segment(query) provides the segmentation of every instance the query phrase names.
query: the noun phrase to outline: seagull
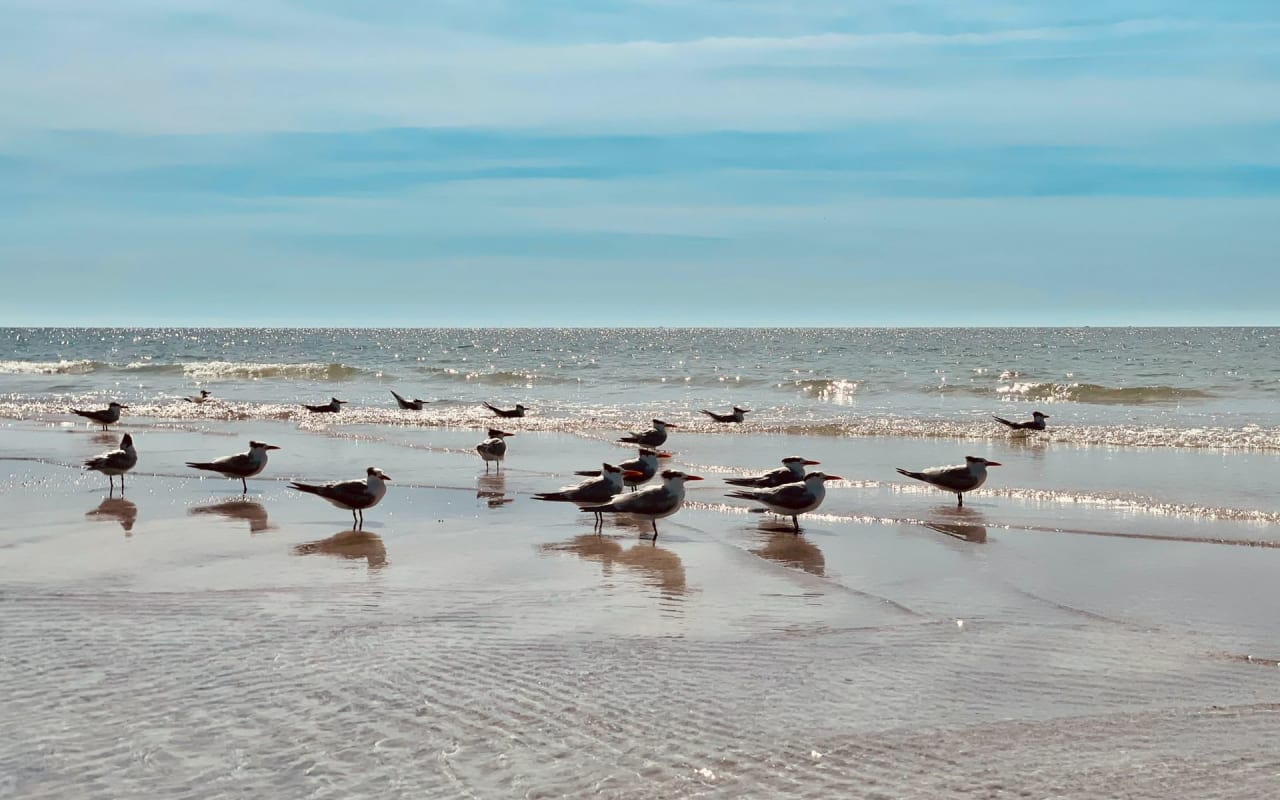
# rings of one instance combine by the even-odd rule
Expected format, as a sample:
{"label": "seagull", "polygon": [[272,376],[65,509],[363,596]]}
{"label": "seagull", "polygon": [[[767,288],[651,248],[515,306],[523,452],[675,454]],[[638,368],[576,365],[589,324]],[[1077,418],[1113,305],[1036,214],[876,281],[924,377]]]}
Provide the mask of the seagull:
{"label": "seagull", "polygon": [[[658,471],[660,457],[669,457],[669,454],[663,453],[647,448],[640,448],[638,457],[630,460],[621,462],[618,466],[623,472],[623,481],[625,485],[631,487],[633,491],[640,485],[646,483],[656,475]],[[585,471],[575,471],[574,475],[587,476],[601,476],[601,471],[589,470]]]}
{"label": "seagull", "polygon": [[489,470],[489,462],[498,462],[497,468],[501,470],[501,462],[504,460],[507,448],[505,438],[515,435],[491,427],[488,431],[488,439],[476,445],[476,450],[485,462],[486,474]]}
{"label": "seagull", "polygon": [[662,472],[663,484],[619,497],[611,502],[603,505],[582,507],[581,512],[606,513],[628,513],[651,522],[655,543],[657,538],[656,519],[669,516],[677,512],[685,500],[685,481],[703,480],[701,476],[691,475],[675,470],[666,470]]}
{"label": "seagull", "polygon": [[999,462],[990,461],[980,457],[966,456],[966,464],[960,465],[935,467],[916,472],[898,468],[897,473],[916,479],[957,495],[959,508],[963,506],[963,493],[979,489],[987,479],[987,467],[1002,466]]}
{"label": "seagull", "polygon": [[618,441],[626,443],[638,444],[647,447],[660,447],[668,438],[667,428],[677,428],[675,424],[666,423],[657,419],[652,419],[653,428],[643,432],[633,432],[627,436],[621,437]]}
{"label": "seagull", "polygon": [[409,410],[422,410],[427,401],[419,400],[421,399],[407,400],[393,390],[391,392],[395,398],[398,404],[400,409]]}
{"label": "seagull", "polygon": [[482,402],[484,406],[498,416],[505,418],[515,418],[524,417],[528,409],[521,404],[517,404],[513,409],[506,410],[495,406],[487,402]]}
{"label": "seagull", "polygon": [[190,468],[219,472],[225,477],[241,479],[244,492],[247,496],[247,478],[255,476],[262,472],[267,464],[269,451],[281,449],[279,447],[251,440],[247,452],[220,458],[210,462],[187,462],[186,466]]}
{"label": "seagull", "polygon": [[314,413],[335,413],[340,411],[342,405],[347,403],[347,401],[340,400],[333,396],[328,404],[318,405],[310,405],[304,404],[305,408]]}
{"label": "seagull", "polygon": [[804,467],[821,464],[820,462],[799,457],[788,457],[781,460],[784,466],[759,475],[740,478],[726,478],[726,483],[737,486],[743,486],[759,488],[770,488],[790,483],[802,482],[806,476]]}
{"label": "seagull", "polygon": [[704,409],[701,413],[705,414],[716,422],[723,423],[743,423],[746,414],[750,413],[751,409],[745,409],[734,406],[731,413],[725,414],[719,414]]}
{"label": "seagull", "polygon": [[108,476],[111,489],[114,490],[114,476],[120,476],[122,493],[125,485],[124,475],[137,464],[137,454],[130,434],[125,434],[122,438],[119,449],[101,454],[85,461],[84,465],[87,470],[99,472]]}
{"label": "seagull", "polygon": [[[612,498],[623,491],[624,469],[604,462],[599,477],[556,492],[534,494],[534,499],[538,500],[560,502],[571,502],[581,506],[597,505],[609,502]],[[596,528],[602,527],[603,516],[596,512]]]}
{"label": "seagull", "polygon": [[992,416],[996,421],[1014,430],[1041,431],[1046,429],[1045,421],[1049,416],[1036,410],[1032,415],[1034,420],[1023,422],[1015,422],[996,416]]}
{"label": "seagull", "polygon": [[105,410],[87,411],[75,409],[71,409],[73,413],[89,419],[101,424],[104,431],[107,430],[108,425],[116,423],[119,420],[121,409],[130,408],[126,405],[122,405],[116,401],[112,401]]}
{"label": "seagull", "polygon": [[196,404],[202,404],[209,400],[211,396],[211,391],[201,389],[199,395],[184,397],[184,401]]}
{"label": "seagull", "polygon": [[290,484],[290,488],[319,496],[335,506],[353,512],[353,525],[363,527],[363,510],[376,506],[385,496],[387,489],[385,482],[392,479],[378,468],[372,466],[367,468],[367,478],[363,482],[359,479],[316,485],[294,482]]}
{"label": "seagull", "polygon": [[798,515],[812,511],[819,507],[825,498],[825,481],[843,479],[839,476],[825,474],[820,471],[806,474],[802,482],[793,482],[770,488],[730,491],[726,496],[733,498],[752,500],[765,506],[765,509],[751,509],[756,513],[762,513],[766,510],[781,516],[790,516],[793,521],[794,532],[799,535]]}

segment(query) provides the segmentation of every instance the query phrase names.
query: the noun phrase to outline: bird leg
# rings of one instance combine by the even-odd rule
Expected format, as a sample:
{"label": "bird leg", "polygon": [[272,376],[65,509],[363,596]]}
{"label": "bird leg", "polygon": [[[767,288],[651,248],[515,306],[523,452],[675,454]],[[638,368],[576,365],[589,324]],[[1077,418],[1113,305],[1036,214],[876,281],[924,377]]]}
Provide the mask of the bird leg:
{"label": "bird leg", "polygon": [[958,501],[958,507],[963,507],[963,493],[957,493]]}
{"label": "bird leg", "polygon": [[242,477],[242,484],[243,492],[246,496],[247,494],[247,483],[244,477]]}
{"label": "bird leg", "polygon": [[797,514],[792,516],[793,522],[794,534],[799,534],[800,530],[798,523],[798,518]]}

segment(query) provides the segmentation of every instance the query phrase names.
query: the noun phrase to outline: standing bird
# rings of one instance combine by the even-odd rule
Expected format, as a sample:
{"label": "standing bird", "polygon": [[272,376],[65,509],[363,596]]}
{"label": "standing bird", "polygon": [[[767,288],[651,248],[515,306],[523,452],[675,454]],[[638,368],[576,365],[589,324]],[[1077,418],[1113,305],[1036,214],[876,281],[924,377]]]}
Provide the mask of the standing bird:
{"label": "standing bird", "polygon": [[[648,448],[641,448],[637,458],[621,462],[618,466],[622,472],[624,485],[631,487],[634,492],[638,486],[647,482],[657,474],[659,465],[659,458],[670,455]],[[601,471],[588,470],[584,471],[575,471],[574,475],[587,476],[601,476]]]}
{"label": "standing bird", "polygon": [[723,423],[743,423],[746,414],[750,413],[751,409],[745,409],[734,406],[731,413],[725,414],[719,414],[704,409],[701,413],[705,414],[716,422]]}
{"label": "standing bird", "polygon": [[183,399],[184,401],[196,404],[202,404],[209,400],[211,396],[211,391],[201,389],[198,395],[185,397]]}
{"label": "standing bird", "polygon": [[993,419],[1013,430],[1040,431],[1044,431],[1046,428],[1045,420],[1050,416],[1036,410],[1032,415],[1034,420],[1022,422],[1015,422],[993,415]]}
{"label": "standing bird", "polygon": [[780,516],[790,516],[793,521],[794,532],[799,535],[798,515],[815,510],[822,504],[826,494],[825,481],[834,480],[841,480],[840,476],[825,474],[821,472],[813,472],[806,475],[802,482],[789,483],[770,488],[729,491],[727,497],[752,500],[763,505],[765,509],[751,509],[756,513],[763,513],[767,510]]}
{"label": "standing bird", "polygon": [[675,470],[666,470],[662,472],[663,484],[619,497],[607,504],[580,508],[581,512],[606,513],[628,513],[651,522],[655,543],[657,538],[656,519],[669,516],[677,512],[683,504],[685,497],[685,482],[703,480],[700,476],[691,475]]}
{"label": "standing bird", "polygon": [[331,402],[321,405],[310,405],[304,404],[305,408],[314,413],[336,413],[340,411],[342,405],[347,403],[347,401],[340,400],[335,397],[331,397]]}
{"label": "standing bird", "polygon": [[269,451],[281,449],[279,447],[251,440],[247,452],[220,458],[210,462],[187,462],[186,467],[217,472],[228,478],[242,480],[243,492],[247,495],[247,478],[255,476],[262,472],[267,464]]}
{"label": "standing bird", "polygon": [[898,468],[897,473],[916,479],[957,495],[959,508],[963,506],[963,493],[979,489],[987,480],[987,467],[1003,466],[998,462],[991,461],[980,457],[966,456],[966,464],[960,465],[935,467],[916,472]]}
{"label": "standing bird", "polygon": [[85,468],[90,471],[97,471],[109,477],[110,489],[114,491],[114,476],[120,476],[122,493],[125,485],[124,475],[137,464],[137,454],[130,434],[125,434],[122,438],[119,449],[105,453],[89,459],[84,462]]}
{"label": "standing bird", "polygon": [[643,432],[633,432],[629,435],[619,438],[618,442],[630,443],[652,448],[660,447],[668,438],[667,429],[679,427],[674,424],[666,423],[658,419],[652,419],[653,428]]}
{"label": "standing bird", "polygon": [[517,404],[513,409],[505,410],[486,402],[481,403],[489,410],[499,417],[508,418],[517,418],[524,417],[528,409],[521,404]]}
{"label": "standing bird", "polygon": [[497,462],[497,469],[501,470],[501,464],[505,458],[507,447],[505,437],[515,436],[514,434],[491,428],[488,432],[488,438],[476,446],[476,450],[484,461],[488,474],[490,462]]}
{"label": "standing bird", "polygon": [[391,478],[379,469],[371,466],[367,468],[367,478],[363,482],[359,479],[316,485],[294,482],[290,484],[290,488],[319,496],[335,506],[353,512],[353,524],[357,529],[363,527],[363,511],[377,505],[385,496],[387,489],[385,483]]}
{"label": "standing bird", "polygon": [[802,482],[805,477],[805,467],[820,464],[820,462],[799,457],[788,457],[782,459],[783,467],[777,468],[759,475],[726,479],[726,483],[737,486],[743,486],[759,488],[770,488],[790,483]]}
{"label": "standing bird", "polygon": [[127,405],[122,405],[115,401],[111,401],[106,409],[90,411],[71,409],[73,413],[91,420],[102,425],[102,430],[107,430],[108,425],[116,423],[119,419],[121,410],[129,408]]}
{"label": "standing bird", "polygon": [[[623,491],[624,469],[604,462],[598,477],[555,492],[534,494],[534,499],[557,502],[572,502],[580,506],[592,506],[606,503]],[[602,527],[604,517],[596,512],[596,528]]]}
{"label": "standing bird", "polygon": [[427,401],[418,399],[408,400],[392,390],[391,392],[396,400],[400,409],[407,410],[422,410]]}

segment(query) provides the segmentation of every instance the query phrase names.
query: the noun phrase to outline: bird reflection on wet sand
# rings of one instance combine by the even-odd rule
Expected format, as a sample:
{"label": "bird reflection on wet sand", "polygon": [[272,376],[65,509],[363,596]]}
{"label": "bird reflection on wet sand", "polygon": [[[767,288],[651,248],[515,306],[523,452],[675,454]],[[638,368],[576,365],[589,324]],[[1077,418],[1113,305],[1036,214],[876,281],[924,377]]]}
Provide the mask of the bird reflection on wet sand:
{"label": "bird reflection on wet sand", "polygon": [[208,514],[220,516],[232,521],[243,520],[249,522],[249,529],[252,534],[274,529],[269,522],[267,509],[261,503],[237,498],[217,503],[193,507],[188,510],[189,515],[203,515]]}
{"label": "bird reflection on wet sand", "polygon": [[959,508],[951,506],[938,507],[928,520],[923,523],[925,527],[956,539],[972,543],[978,544],[987,543],[987,521],[981,512],[967,508]]}
{"label": "bird reflection on wet sand", "polygon": [[505,492],[505,473],[498,472],[493,474],[484,474],[477,476],[477,487],[476,498],[485,500],[489,508],[496,508],[512,502],[514,498],[506,497]]}
{"label": "bird reflection on wet sand", "polygon": [[636,543],[626,550],[616,539],[595,534],[581,534],[565,542],[543,544],[540,549],[545,553],[568,552],[586,561],[601,563],[604,576],[611,576],[616,565],[639,573],[646,584],[660,589],[665,594],[684,594],[687,589],[685,572],[680,558],[675,552],[651,543]]}
{"label": "bird reflection on wet sand", "polygon": [[126,535],[130,535],[136,521],[138,513],[136,504],[126,499],[110,497],[112,498],[103,499],[100,505],[85,514],[86,518],[95,519],[112,519],[119,522]]}
{"label": "bird reflection on wet sand", "polygon": [[385,547],[382,540],[378,535],[360,530],[345,530],[325,539],[300,544],[293,547],[293,554],[302,555],[319,554],[352,560],[365,559],[371,569],[381,568],[387,564]]}
{"label": "bird reflection on wet sand", "polygon": [[761,534],[767,537],[762,547],[749,551],[756,555],[776,562],[791,568],[796,568],[817,576],[823,576],[825,571],[825,558],[821,550],[805,537],[795,535],[790,525],[783,527],[762,526]]}

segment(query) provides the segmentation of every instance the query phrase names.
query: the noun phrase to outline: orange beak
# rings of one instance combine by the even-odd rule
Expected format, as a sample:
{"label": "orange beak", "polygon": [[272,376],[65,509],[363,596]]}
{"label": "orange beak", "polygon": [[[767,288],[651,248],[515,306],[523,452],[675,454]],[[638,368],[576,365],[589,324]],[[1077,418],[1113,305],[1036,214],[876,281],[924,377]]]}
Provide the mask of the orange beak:
{"label": "orange beak", "polygon": [[644,477],[644,473],[637,471],[631,470],[627,470],[622,473],[624,478],[638,479]]}
{"label": "orange beak", "polygon": [[824,481],[839,480],[844,480],[844,478],[840,476],[836,475],[831,475],[829,474],[824,477]]}
{"label": "orange beak", "polygon": [[657,457],[661,459],[669,459],[673,457],[673,453],[663,451],[657,452]]}
{"label": "orange beak", "polygon": [[686,481],[700,481],[705,479],[700,476],[692,475],[686,475]]}
{"label": "orange beak", "polygon": [[802,463],[807,466],[808,465],[819,465],[821,462],[813,460],[804,460]]}
{"label": "orange beak", "polygon": [[1002,464],[998,462],[991,461],[987,461],[985,465],[989,467],[1002,466]]}

